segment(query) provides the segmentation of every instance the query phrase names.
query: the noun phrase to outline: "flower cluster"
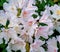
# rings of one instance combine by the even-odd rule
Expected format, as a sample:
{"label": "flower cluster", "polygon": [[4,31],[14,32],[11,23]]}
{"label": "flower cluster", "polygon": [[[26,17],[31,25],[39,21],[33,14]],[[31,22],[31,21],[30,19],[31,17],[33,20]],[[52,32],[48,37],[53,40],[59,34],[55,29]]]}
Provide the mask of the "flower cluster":
{"label": "flower cluster", "polygon": [[[59,46],[60,44],[60,6],[57,4],[52,5],[54,6],[45,5],[44,9],[45,7],[45,10],[43,11],[41,11],[40,16],[36,11],[39,9],[36,5],[35,7],[36,1],[37,0],[6,0],[8,1],[4,3],[3,6],[3,10],[0,10],[0,46],[2,50],[2,51],[6,52],[4,51],[9,52],[60,52],[60,46]],[[59,34],[55,34],[54,30],[59,31],[55,33],[59,33]],[[44,0],[45,3],[48,1]],[[39,2],[43,3],[42,2],[41,0]],[[40,5],[39,7],[41,8]],[[3,44],[3,48],[2,46]]]}

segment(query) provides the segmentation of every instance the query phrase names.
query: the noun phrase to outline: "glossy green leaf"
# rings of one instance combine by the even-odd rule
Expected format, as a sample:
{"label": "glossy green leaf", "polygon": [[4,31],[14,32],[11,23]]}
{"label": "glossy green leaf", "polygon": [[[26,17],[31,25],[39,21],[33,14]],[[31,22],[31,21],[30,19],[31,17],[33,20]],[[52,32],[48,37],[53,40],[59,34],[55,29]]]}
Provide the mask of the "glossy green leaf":
{"label": "glossy green leaf", "polygon": [[43,23],[38,23],[38,26],[49,26],[47,24]]}

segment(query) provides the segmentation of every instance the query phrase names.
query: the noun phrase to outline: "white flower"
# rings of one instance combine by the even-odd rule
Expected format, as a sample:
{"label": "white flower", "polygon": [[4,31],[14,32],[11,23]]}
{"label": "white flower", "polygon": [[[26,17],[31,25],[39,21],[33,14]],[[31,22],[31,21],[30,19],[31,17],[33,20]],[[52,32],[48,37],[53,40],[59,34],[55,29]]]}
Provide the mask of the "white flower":
{"label": "white flower", "polygon": [[[18,9],[21,9],[22,12],[21,12],[23,16],[20,17],[26,17],[26,14],[28,16],[28,14],[30,14],[29,12],[31,12],[31,13],[37,9],[36,6],[31,5],[36,2],[34,0],[32,1],[32,0],[30,0],[29,1],[27,0],[25,1],[25,0],[18,0],[16,1],[16,0],[10,0],[8,1],[9,3],[4,3],[4,5],[3,6],[5,11],[9,12],[15,15],[17,15],[19,11],[18,11]],[[26,9],[28,12],[26,12]],[[29,13],[27,14],[27,13]],[[36,8],[36,9],[35,8]],[[32,11],[32,12],[31,11]]]}
{"label": "white flower", "polygon": [[[8,18],[7,17],[4,11],[2,10],[0,10],[0,24],[6,25],[6,22]],[[3,21],[3,19],[4,19],[4,20]]]}
{"label": "white flower", "polygon": [[6,16],[7,16],[9,21],[10,21],[10,23],[8,27],[13,27],[18,25],[18,20],[17,16],[12,14],[13,13],[7,12],[5,12]]}
{"label": "white flower", "polygon": [[[42,46],[42,45],[46,44],[45,43],[45,41],[43,41],[39,39],[41,35],[44,39],[45,38],[49,40],[46,42],[47,44],[48,45],[47,48],[48,48],[47,52],[57,52],[58,48],[57,47],[57,41],[58,39],[59,43],[60,41],[59,41],[60,37],[58,37],[57,40],[55,38],[53,37],[52,39],[48,39],[48,36],[53,34],[53,27],[54,27],[51,18],[50,20],[51,15],[53,17],[52,20],[54,18],[53,15],[50,14],[50,10],[52,11],[54,15],[57,15],[55,16],[58,22],[56,22],[58,27],[59,25],[60,26],[60,21],[59,22],[60,18],[60,10],[55,9],[57,10],[55,11],[57,12],[53,11],[48,7],[50,6],[46,6],[46,9],[43,13],[42,11],[42,15],[41,19],[40,16],[37,16],[37,18],[33,18],[32,14],[34,14],[39,15],[34,11],[38,9],[35,5],[34,7],[33,4],[35,4],[35,0],[7,0],[7,4],[6,1],[3,5],[4,11],[2,10],[0,11],[0,15],[1,19],[0,17],[0,23],[4,25],[6,24],[6,22],[7,18],[10,22],[9,27],[8,25],[8,29],[2,28],[1,31],[3,32],[0,32],[0,44],[3,43],[3,37],[5,41],[5,44],[9,43],[8,44],[8,45],[6,49],[7,49],[7,52],[12,52],[13,49],[15,52],[18,50],[21,50],[21,52],[26,52],[27,51],[26,47],[29,46],[28,48],[30,52],[46,52]],[[44,23],[48,25],[49,26],[39,26],[38,28],[38,22],[37,22],[39,19],[39,23]],[[57,5],[58,9],[60,9],[59,5],[58,7]],[[35,39],[33,39],[33,36],[35,36]],[[27,42],[31,44],[27,45]],[[50,8],[52,8],[56,7],[54,6],[52,7]],[[59,26],[59,28],[56,29],[60,29],[60,28]],[[45,0],[44,0],[45,2],[47,1]],[[41,1],[43,0],[39,0]]]}
{"label": "white flower", "polygon": [[32,5],[35,4],[35,0],[29,0],[27,7],[27,10],[36,10],[37,8],[38,7]]}
{"label": "white flower", "polygon": [[39,27],[36,31],[35,38],[37,39],[41,38],[39,37],[41,36],[47,39],[49,34],[48,35],[49,32],[47,31],[49,31],[47,27]]}
{"label": "white flower", "polygon": [[16,16],[18,16],[16,15],[20,12],[18,11],[22,9],[23,10],[27,2],[24,0],[16,0],[18,1],[14,0],[9,0],[8,3],[4,3],[3,6],[4,10],[9,13],[11,13]]}
{"label": "white flower", "polygon": [[44,42],[40,40],[36,40],[33,44],[30,45],[30,52],[45,52],[45,50],[40,46],[44,44]]}
{"label": "white flower", "polygon": [[48,40],[47,42],[48,46],[48,51],[46,52],[57,52],[58,48],[57,47],[57,41],[55,37],[53,37],[53,38]]}
{"label": "white flower", "polygon": [[51,46],[48,46],[48,51],[46,52],[58,52],[58,48],[55,48]]}
{"label": "white flower", "polygon": [[55,5],[50,7],[50,10],[54,13],[50,15],[52,16],[50,16],[52,21],[54,25],[54,29],[56,29],[60,34],[60,6],[56,4]]}
{"label": "white flower", "polygon": [[13,27],[18,26],[18,20],[15,15],[14,17],[13,15],[13,18],[9,18],[10,23],[8,27]]}
{"label": "white flower", "polygon": [[55,25],[55,29],[60,33],[60,21],[55,21],[57,22],[53,25]]}
{"label": "white flower", "polygon": [[27,5],[29,0],[16,0],[18,1],[14,0],[7,0],[8,2],[14,5],[18,8],[22,8],[21,9],[26,7]]}
{"label": "white flower", "polygon": [[9,42],[8,41],[11,39],[9,38],[14,39],[18,38],[17,37],[17,35],[15,31],[15,30],[10,28],[11,29],[2,29],[2,32],[0,33],[1,35],[0,36],[2,41],[3,41],[2,38],[6,39],[5,40],[5,44]]}
{"label": "white flower", "polygon": [[50,10],[53,12],[52,17],[58,20],[59,18],[60,20],[60,6],[56,4],[55,5],[50,7]]}
{"label": "white flower", "polygon": [[25,31],[24,26],[21,25],[13,27],[16,32],[16,33],[21,35],[25,33]]}
{"label": "white flower", "polygon": [[[12,50],[16,51],[19,50],[22,52],[26,52],[25,47],[26,43],[21,39],[19,38],[15,38],[17,39],[12,39],[8,45],[7,50],[8,52],[10,48],[10,50]],[[11,51],[11,52],[12,52],[13,51]]]}
{"label": "white flower", "polygon": [[[30,18],[34,18],[32,16],[33,13],[35,13],[35,7],[37,10],[36,6],[31,5],[36,2],[33,0],[34,1],[31,0],[27,1],[29,0],[24,1],[26,0],[16,0],[18,1],[14,0],[8,0],[8,3],[4,3],[3,8],[4,6],[4,9],[6,12],[7,17],[10,19],[10,23],[9,27],[12,27],[17,26],[20,21],[19,22],[18,17],[22,18],[21,22],[22,21],[27,22]],[[21,4],[22,4],[22,5],[21,6]],[[21,10],[21,11],[20,12],[20,10]]]}
{"label": "white flower", "polygon": [[3,6],[4,10],[7,12],[11,13],[15,15],[17,15],[17,10],[16,6],[10,3],[4,3]]}
{"label": "white flower", "polygon": [[53,33],[53,24],[51,20],[50,18],[49,20],[49,13],[48,15],[47,10],[45,10],[43,14],[43,15],[39,21],[40,23],[44,23],[48,25],[46,26],[39,26],[36,30],[35,36],[36,38],[40,38],[40,36],[41,36],[47,39],[48,37],[48,35],[52,35]]}
{"label": "white flower", "polygon": [[35,34],[35,29],[38,27],[37,24],[34,24],[34,21],[28,21],[28,28],[29,26],[28,31],[27,33],[31,36],[33,36],[34,32]]}
{"label": "white flower", "polygon": [[26,34],[20,35],[20,39],[21,38],[26,42],[32,43],[33,41],[32,37],[29,35],[25,33]]}
{"label": "white flower", "polygon": [[33,36],[34,33],[37,26],[37,24],[35,24],[36,19],[35,21],[33,17],[29,17],[31,18],[27,18],[29,19],[23,23],[23,26],[25,31],[29,36]]}

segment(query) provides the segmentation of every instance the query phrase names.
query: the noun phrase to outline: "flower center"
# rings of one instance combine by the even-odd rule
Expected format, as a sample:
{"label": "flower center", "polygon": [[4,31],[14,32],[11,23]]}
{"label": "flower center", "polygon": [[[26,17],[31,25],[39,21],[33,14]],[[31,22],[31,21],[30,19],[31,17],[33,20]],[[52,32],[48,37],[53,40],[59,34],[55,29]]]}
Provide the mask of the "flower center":
{"label": "flower center", "polygon": [[57,15],[60,15],[60,10],[58,10],[56,11]]}
{"label": "flower center", "polygon": [[17,16],[18,18],[20,15],[22,10],[19,8],[16,10],[18,11]]}
{"label": "flower center", "polygon": [[23,17],[27,17],[28,13],[29,12],[25,11],[23,13]]}
{"label": "flower center", "polygon": [[29,21],[28,24],[30,26],[32,26],[33,22],[34,21]]}

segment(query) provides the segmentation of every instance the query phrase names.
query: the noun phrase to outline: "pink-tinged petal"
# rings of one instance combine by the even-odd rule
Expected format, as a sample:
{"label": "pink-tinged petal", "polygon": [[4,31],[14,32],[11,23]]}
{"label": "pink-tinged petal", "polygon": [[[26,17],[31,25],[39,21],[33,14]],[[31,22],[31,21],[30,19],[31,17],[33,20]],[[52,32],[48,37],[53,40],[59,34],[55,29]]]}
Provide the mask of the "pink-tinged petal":
{"label": "pink-tinged petal", "polygon": [[41,20],[46,20],[49,16],[49,14],[47,14],[47,10],[45,10],[42,17],[41,16]]}
{"label": "pink-tinged petal", "polygon": [[40,36],[45,37],[43,38],[48,38],[49,32],[49,28],[46,26],[42,27],[39,27],[36,31],[35,36],[36,38],[40,38]]}
{"label": "pink-tinged petal", "polygon": [[27,11],[23,11],[23,14],[22,14],[24,18],[28,16],[29,14],[29,12]]}
{"label": "pink-tinged petal", "polygon": [[27,7],[27,10],[36,10],[38,8],[35,6],[32,5],[35,3],[35,0],[29,0]]}
{"label": "pink-tinged petal", "polygon": [[33,22],[34,21],[29,21],[28,24],[30,26],[32,26]]}
{"label": "pink-tinged petal", "polygon": [[54,51],[55,52],[57,52],[55,48]]}

